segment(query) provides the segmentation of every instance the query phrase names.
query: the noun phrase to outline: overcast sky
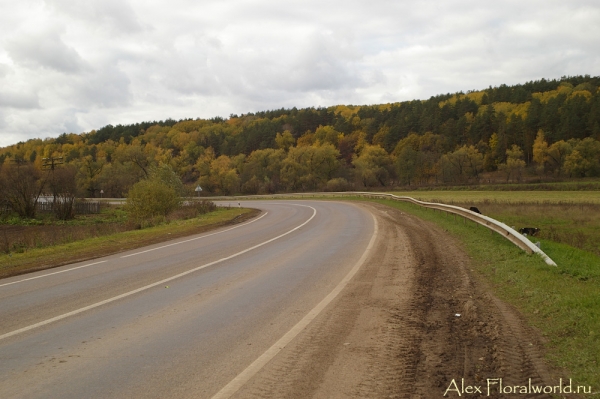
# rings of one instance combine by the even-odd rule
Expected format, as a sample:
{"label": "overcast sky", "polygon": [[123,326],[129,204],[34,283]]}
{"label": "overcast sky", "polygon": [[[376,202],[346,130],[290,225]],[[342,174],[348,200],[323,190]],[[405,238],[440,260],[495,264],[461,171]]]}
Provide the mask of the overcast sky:
{"label": "overcast sky", "polygon": [[0,147],[36,137],[55,137],[64,132],[80,133],[104,126],[170,118],[206,118],[279,108],[382,103],[426,98],[438,94],[541,79],[583,74],[600,75],[600,3],[596,0],[484,1],[478,0],[414,1],[326,1],[130,0],[0,0]]}

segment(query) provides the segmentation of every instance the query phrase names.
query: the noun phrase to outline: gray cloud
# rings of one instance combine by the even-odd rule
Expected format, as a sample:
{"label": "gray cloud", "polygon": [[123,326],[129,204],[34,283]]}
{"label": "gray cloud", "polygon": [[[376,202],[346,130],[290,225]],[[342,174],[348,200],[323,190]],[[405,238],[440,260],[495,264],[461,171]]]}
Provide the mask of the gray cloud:
{"label": "gray cloud", "polygon": [[25,93],[4,91],[0,91],[0,108],[4,107],[9,108],[23,108],[27,109],[40,107],[39,101],[37,95],[30,93]]}
{"label": "gray cloud", "polygon": [[43,137],[77,129],[90,130],[107,124],[128,123],[154,119],[221,116],[284,107],[328,106],[343,103],[368,104],[426,98],[435,94],[579,74],[600,74],[600,4],[592,0],[577,0],[569,2],[500,0],[489,4],[474,0],[432,1],[375,0],[371,2],[349,1],[217,1],[172,0],[167,5],[154,2],[105,0],[24,0],[6,8],[0,19],[0,112],[5,123],[0,128],[0,145],[10,144],[14,137]]}
{"label": "gray cloud", "polygon": [[316,33],[311,35],[301,47],[292,64],[282,75],[282,86],[295,91],[334,90],[352,87],[359,87],[365,84],[356,70],[355,65],[362,57],[349,41],[341,37],[335,37],[329,34]]}
{"label": "gray cloud", "polygon": [[[69,89],[73,92],[73,97],[78,100],[77,106],[79,110],[82,106],[91,107],[98,107],[107,108],[128,106],[131,102],[132,98],[132,94],[130,90],[130,79],[121,69],[115,66],[105,65],[90,73],[80,77],[77,80]],[[67,85],[72,82],[66,82]]]}
{"label": "gray cloud", "polygon": [[45,3],[57,11],[66,15],[78,21],[83,21],[94,26],[103,26],[113,33],[132,33],[141,31],[142,27],[131,5],[126,0],[89,0],[83,1],[61,0],[45,0]]}
{"label": "gray cloud", "polygon": [[63,132],[82,132],[83,130],[79,123],[78,117],[76,112],[69,112],[64,114],[64,116],[60,124]]}
{"label": "gray cloud", "polygon": [[[7,125],[7,124],[5,117],[5,113],[7,112],[0,107],[0,129],[4,129]],[[0,140],[2,140],[8,143],[14,143],[14,141],[8,141],[12,139],[12,136],[16,136],[14,134],[9,136],[9,134],[7,133],[2,133],[0,136]]]}
{"label": "gray cloud", "polygon": [[0,79],[3,78],[8,75],[11,70],[11,69],[8,65],[0,63]]}
{"label": "gray cloud", "polygon": [[75,49],[67,46],[61,39],[57,31],[52,30],[48,31],[23,35],[7,41],[5,48],[8,53],[16,63],[28,67],[43,67],[66,73],[78,72],[84,68],[85,64]]}

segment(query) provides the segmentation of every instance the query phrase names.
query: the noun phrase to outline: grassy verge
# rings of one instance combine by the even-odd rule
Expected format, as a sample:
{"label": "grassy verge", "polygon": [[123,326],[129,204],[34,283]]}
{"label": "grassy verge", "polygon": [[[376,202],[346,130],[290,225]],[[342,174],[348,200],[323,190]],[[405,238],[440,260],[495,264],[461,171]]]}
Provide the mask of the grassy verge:
{"label": "grassy verge", "polygon": [[600,255],[600,204],[587,203],[571,204],[545,202],[541,203],[516,203],[494,202],[479,203],[473,202],[457,202],[450,200],[445,203],[466,208],[477,206],[484,214],[516,228],[529,227],[535,227],[540,229],[536,237],[565,244]]}
{"label": "grassy verge", "polygon": [[438,191],[436,190],[447,191],[449,190],[456,191],[523,191],[521,190],[530,191],[579,191],[600,190],[600,179],[596,178],[580,178],[571,180],[554,182],[548,180],[542,177],[541,181],[525,183],[526,182],[516,183],[496,183],[460,185],[458,186],[424,186],[415,188],[415,191]]}
{"label": "grassy verge", "polygon": [[464,243],[465,249],[473,259],[472,268],[487,280],[497,296],[516,307],[528,319],[529,323],[540,330],[547,339],[547,356],[551,363],[571,373],[567,378],[573,378],[574,382],[592,386],[595,392],[600,388],[600,256],[563,244],[542,240],[542,248],[559,266],[550,268],[539,257],[525,253],[499,235],[489,233],[487,229],[472,223],[464,223],[451,217],[407,203],[385,200],[377,201],[437,224]]}
{"label": "grassy verge", "polygon": [[231,209],[219,208],[218,210],[190,219],[173,221],[169,223],[141,230],[134,230],[77,241],[66,244],[36,249],[31,249],[23,253],[0,255],[0,278],[53,267],[94,258],[128,250],[176,238],[198,233],[230,223],[235,219],[236,222],[247,219],[256,215],[259,211],[250,209]]}
{"label": "grassy verge", "polygon": [[440,190],[438,191],[404,191],[390,192],[393,194],[401,196],[407,196],[424,201],[443,202],[453,201],[457,202],[464,201],[468,201],[477,203],[494,202],[519,203],[543,203],[547,202],[571,204],[588,203],[600,204],[600,191],[466,191]]}

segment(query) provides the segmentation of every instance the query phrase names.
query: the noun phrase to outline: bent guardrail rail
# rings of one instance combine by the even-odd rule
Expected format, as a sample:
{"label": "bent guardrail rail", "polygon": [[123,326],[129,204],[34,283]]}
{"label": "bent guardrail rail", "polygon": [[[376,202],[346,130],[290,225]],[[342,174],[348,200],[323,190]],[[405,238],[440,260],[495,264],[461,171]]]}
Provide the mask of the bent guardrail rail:
{"label": "bent guardrail rail", "polygon": [[339,196],[358,196],[376,199],[389,199],[408,202],[427,208],[442,211],[461,216],[496,232],[523,250],[530,254],[537,254],[544,260],[546,264],[553,266],[557,266],[557,264],[532,242],[524,236],[512,228],[501,222],[487,216],[479,214],[458,206],[421,201],[410,197],[402,196],[398,196],[386,193],[360,192],[319,192],[317,193],[305,193],[235,196],[207,197],[203,198],[214,200],[233,200],[252,199],[269,199],[297,197],[312,197]]}

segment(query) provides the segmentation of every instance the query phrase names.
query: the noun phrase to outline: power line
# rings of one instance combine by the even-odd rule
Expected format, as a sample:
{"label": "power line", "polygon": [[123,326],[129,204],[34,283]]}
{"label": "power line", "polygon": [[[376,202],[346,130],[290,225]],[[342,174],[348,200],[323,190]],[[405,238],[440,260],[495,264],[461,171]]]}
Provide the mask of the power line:
{"label": "power line", "polygon": [[57,158],[51,157],[47,157],[49,158],[42,158],[43,162],[42,167],[42,169],[46,170],[50,170],[54,171],[56,166],[64,164],[63,160],[62,162],[63,157],[55,157]]}

